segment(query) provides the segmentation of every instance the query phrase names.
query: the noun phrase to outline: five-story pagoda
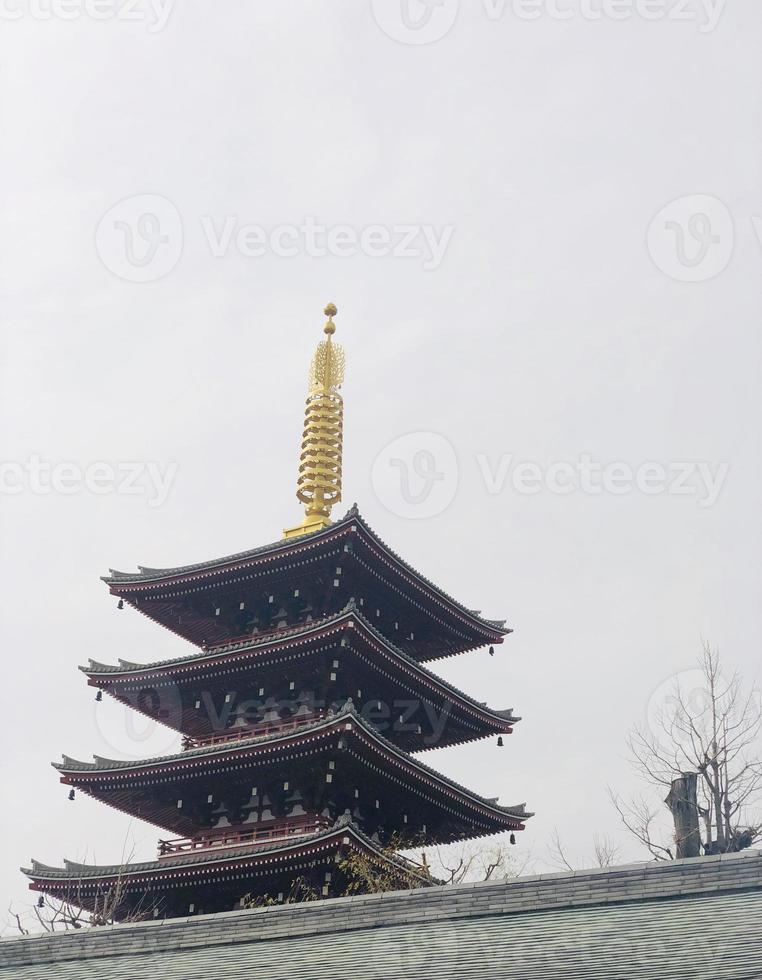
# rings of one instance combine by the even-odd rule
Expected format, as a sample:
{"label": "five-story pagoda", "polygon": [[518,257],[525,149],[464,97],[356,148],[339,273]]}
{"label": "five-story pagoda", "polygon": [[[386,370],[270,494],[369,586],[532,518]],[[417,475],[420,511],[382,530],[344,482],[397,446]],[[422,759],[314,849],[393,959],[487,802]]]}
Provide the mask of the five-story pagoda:
{"label": "five-story pagoda", "polygon": [[335,306],[328,306],[325,333],[311,364],[297,496],[305,506],[305,520],[273,544],[196,565],[112,573],[105,580],[120,606],[128,605],[188,640],[195,648],[181,659],[147,664],[90,662],[83,670],[90,685],[177,731],[182,751],[168,757],[128,761],[99,758],[84,763],[65,756],[56,766],[72,800],[77,790],[163,829],[156,861],[97,867],[66,861],[63,868],[32,862],[30,888],[96,911],[107,907],[117,920],[140,912],[169,917],[233,909],[246,896],[284,898],[297,880],[312,892],[330,897],[347,888],[343,859],[355,852],[400,883],[429,880],[427,870],[390,853],[389,845],[446,843],[524,828],[525,806],[504,807],[459,785],[420,762],[418,752],[510,732],[519,719],[510,711],[494,711],[453,687],[424,666],[430,661],[501,642],[509,629],[459,604],[403,561],[380,540],[354,508],[332,523],[331,508],[341,500],[343,350],[333,342]]}

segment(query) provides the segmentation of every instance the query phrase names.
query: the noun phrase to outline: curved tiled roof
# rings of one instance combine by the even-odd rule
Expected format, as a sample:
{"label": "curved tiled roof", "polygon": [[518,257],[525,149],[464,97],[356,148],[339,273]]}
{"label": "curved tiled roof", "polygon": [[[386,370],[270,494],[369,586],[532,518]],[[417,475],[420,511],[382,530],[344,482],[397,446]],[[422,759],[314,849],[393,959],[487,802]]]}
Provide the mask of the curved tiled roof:
{"label": "curved tiled roof", "polygon": [[198,759],[210,759],[237,754],[253,747],[281,742],[285,745],[296,739],[301,739],[306,735],[335,727],[346,719],[351,719],[366,736],[377,742],[388,752],[395,755],[408,766],[435,780],[445,789],[465,797],[500,816],[508,816],[520,821],[530,818],[534,814],[527,812],[525,804],[506,807],[498,805],[496,800],[484,798],[443,775],[397,747],[385,738],[356,712],[350,701],[343,710],[328,718],[307,724],[286,734],[272,733],[238,741],[232,744],[200,747],[175,755],[135,761],[113,760],[95,757],[92,763],[82,762],[63,755],[63,763],[52,763],[53,767],[68,776],[75,776],[79,773],[88,775],[97,774],[107,776],[112,773],[166,766]]}
{"label": "curved tiled roof", "polygon": [[327,539],[346,526],[352,524],[360,526],[376,545],[388,554],[399,567],[416,579],[429,591],[435,593],[465,616],[482,626],[502,635],[511,631],[505,628],[505,620],[490,620],[464,606],[416,570],[388,546],[370,527],[360,514],[355,503],[343,518],[321,530],[289,539],[283,539],[253,549],[200,563],[159,569],[139,566],[137,573],[127,573],[110,569],[110,576],[104,576],[102,580],[119,591],[130,591],[127,587],[131,585],[140,586],[159,583],[165,579],[223,569],[227,566],[249,561],[270,554],[287,553],[308,540],[312,544]]}
{"label": "curved tiled roof", "polygon": [[356,620],[378,642],[410,669],[420,676],[425,682],[439,687],[480,714],[486,714],[501,722],[517,723],[522,719],[514,715],[512,709],[501,710],[488,708],[485,703],[477,702],[467,694],[435,674],[395,645],[364,616],[353,600],[342,612],[309,623],[271,633],[264,637],[224,645],[184,657],[140,665],[119,660],[119,665],[107,665],[91,660],[89,667],[79,666],[88,677],[96,679],[116,674],[157,672],[168,668],[201,665],[227,655],[264,650],[289,639],[306,638],[311,634],[345,621]]}
{"label": "curved tiled roof", "polygon": [[[126,863],[114,865],[92,865],[63,859],[63,867],[50,866],[32,859],[30,867],[19,869],[27,876],[35,880],[56,881],[99,879],[168,871],[229,862],[233,860],[254,857],[267,857],[288,852],[316,842],[326,840],[338,834],[350,832],[366,847],[379,854],[383,853],[377,844],[363,832],[351,818],[342,815],[331,827],[276,843],[263,842],[229,848],[219,848],[195,851],[175,858],[166,857],[156,861]],[[401,857],[397,860],[399,866],[409,871],[414,866]]]}
{"label": "curved tiled roof", "polygon": [[351,519],[359,516],[356,503],[345,516],[338,521],[318,531],[283,539],[219,558],[181,566],[158,568],[138,566],[138,573],[124,572],[109,568],[109,575],[100,578],[108,584],[138,584],[191,573],[219,568],[280,550],[287,551],[309,538],[316,541],[329,537],[336,530]]}
{"label": "curved tiled roof", "polygon": [[747,980],[759,977],[762,958],[762,853],[746,852],[739,855],[655,863],[353,897],[281,907],[7,939],[0,944],[2,980],[136,980],[187,980],[222,975],[228,980],[281,980],[286,971],[292,980],[387,980],[416,980],[433,975],[439,980],[495,980],[514,977],[529,980]]}

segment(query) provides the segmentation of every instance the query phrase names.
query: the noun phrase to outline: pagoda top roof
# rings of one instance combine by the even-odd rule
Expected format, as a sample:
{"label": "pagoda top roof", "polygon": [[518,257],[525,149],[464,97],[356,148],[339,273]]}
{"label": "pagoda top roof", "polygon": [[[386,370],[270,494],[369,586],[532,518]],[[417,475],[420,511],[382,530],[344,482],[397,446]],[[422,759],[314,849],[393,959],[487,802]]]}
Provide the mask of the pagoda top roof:
{"label": "pagoda top roof", "polygon": [[225,759],[264,745],[269,747],[303,741],[306,736],[321,736],[350,721],[370,739],[378,743],[380,747],[423,776],[433,779],[443,787],[469,799],[474,803],[500,817],[511,817],[522,822],[535,814],[526,811],[526,804],[505,807],[498,804],[497,798],[484,798],[438,772],[390,742],[357,712],[350,699],[343,709],[335,714],[292,730],[287,733],[275,732],[220,745],[203,746],[187,750],[177,754],[140,760],[114,760],[94,755],[93,762],[85,762],[63,755],[61,763],[52,763],[53,767],[67,777],[76,777],[65,781],[78,785],[77,775],[109,777],[113,774],[135,772],[165,768],[178,772],[178,764],[189,765],[200,760]]}
{"label": "pagoda top roof", "polygon": [[505,626],[505,620],[494,620],[483,617],[480,611],[467,608],[411,566],[385,543],[372,529],[361,515],[355,502],[344,517],[321,530],[263,545],[256,548],[203,562],[181,566],[161,568],[138,566],[138,572],[126,572],[110,569],[110,575],[101,577],[113,594],[126,595],[173,584],[218,576],[252,563],[267,560],[273,561],[316,546],[350,531],[361,533],[385,553],[394,565],[422,588],[448,604],[469,620],[499,635],[506,635],[512,631]]}
{"label": "pagoda top roof", "polygon": [[89,665],[78,668],[92,680],[100,680],[107,684],[115,678],[126,681],[139,680],[143,675],[170,674],[230,659],[240,659],[243,654],[252,654],[298,641],[300,646],[313,635],[323,633],[327,628],[357,624],[429,685],[434,685],[481,714],[489,714],[499,721],[513,724],[522,721],[511,709],[500,710],[487,707],[486,703],[475,701],[472,697],[435,674],[395,645],[365,617],[353,600],[342,612],[295,627],[286,628],[265,636],[223,645],[183,657],[146,664],[137,664],[122,660],[116,665],[106,665],[90,659]]}
{"label": "pagoda top roof", "polygon": [[[345,814],[337,818],[333,826],[287,840],[276,842],[262,842],[225,848],[204,849],[153,861],[105,865],[89,864],[63,859],[63,867],[47,865],[32,858],[30,867],[19,869],[28,877],[38,880],[74,880],[120,878],[159,871],[163,873],[175,869],[185,869],[202,865],[229,864],[232,860],[287,854],[299,848],[343,834],[349,833],[363,846],[381,856],[389,863],[390,857],[381,850],[380,846],[363,832],[349,815]],[[401,857],[391,859],[408,873],[415,872],[415,865]]]}

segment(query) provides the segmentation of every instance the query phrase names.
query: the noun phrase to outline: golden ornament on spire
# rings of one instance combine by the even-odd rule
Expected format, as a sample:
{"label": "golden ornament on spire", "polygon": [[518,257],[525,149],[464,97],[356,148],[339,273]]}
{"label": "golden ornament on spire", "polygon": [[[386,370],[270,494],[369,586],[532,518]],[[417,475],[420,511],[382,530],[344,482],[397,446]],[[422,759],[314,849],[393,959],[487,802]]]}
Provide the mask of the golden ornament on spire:
{"label": "golden ornament on spire", "polygon": [[284,530],[284,536],[288,538],[317,531],[329,524],[331,507],[341,500],[343,427],[343,400],[338,391],[344,379],[345,360],[343,348],[331,340],[336,328],[333,319],[338,310],[333,303],[327,305],[324,311],[328,319],[323,328],[327,338],[319,344],[310,364],[308,393],[296,496],[305,506],[306,517],[300,526]]}

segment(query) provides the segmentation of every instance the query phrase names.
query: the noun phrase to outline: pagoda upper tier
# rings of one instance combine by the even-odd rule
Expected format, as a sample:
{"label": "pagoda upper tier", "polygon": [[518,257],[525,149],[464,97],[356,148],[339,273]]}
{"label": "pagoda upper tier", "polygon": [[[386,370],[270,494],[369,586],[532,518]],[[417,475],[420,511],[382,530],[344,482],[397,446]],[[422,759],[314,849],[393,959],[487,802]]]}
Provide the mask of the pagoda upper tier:
{"label": "pagoda upper tier", "polygon": [[442,843],[509,830],[520,830],[529,815],[523,806],[503,807],[458,785],[393,745],[348,704],[338,713],[288,731],[193,749],[177,755],[139,761],[118,761],[97,757],[91,764],[66,757],[57,767],[62,781],[113,807],[176,834],[193,838],[205,832],[315,814],[331,820],[349,812],[366,834],[377,834],[382,843],[396,837]]}
{"label": "pagoda upper tier", "polygon": [[488,644],[500,643],[510,631],[502,621],[485,619],[476,611],[465,608],[407,564],[374,533],[354,506],[344,518],[318,531],[282,540],[253,550],[194,565],[161,569],[141,567],[137,573],[112,572],[104,579],[113,594],[172,631],[207,650],[324,618],[342,610],[352,598],[371,622],[409,656],[420,661],[436,660]]}
{"label": "pagoda upper tier", "polygon": [[325,715],[353,698],[356,709],[392,742],[410,752],[466,742],[496,734],[510,734],[519,719],[511,710],[492,710],[430,672],[380,633],[352,601],[343,612],[326,618],[164,662],[142,665],[121,661],[116,667],[93,662],[80,669],[88,676],[89,684],[112,695],[120,702],[186,735],[192,745],[217,744],[276,730]]}

